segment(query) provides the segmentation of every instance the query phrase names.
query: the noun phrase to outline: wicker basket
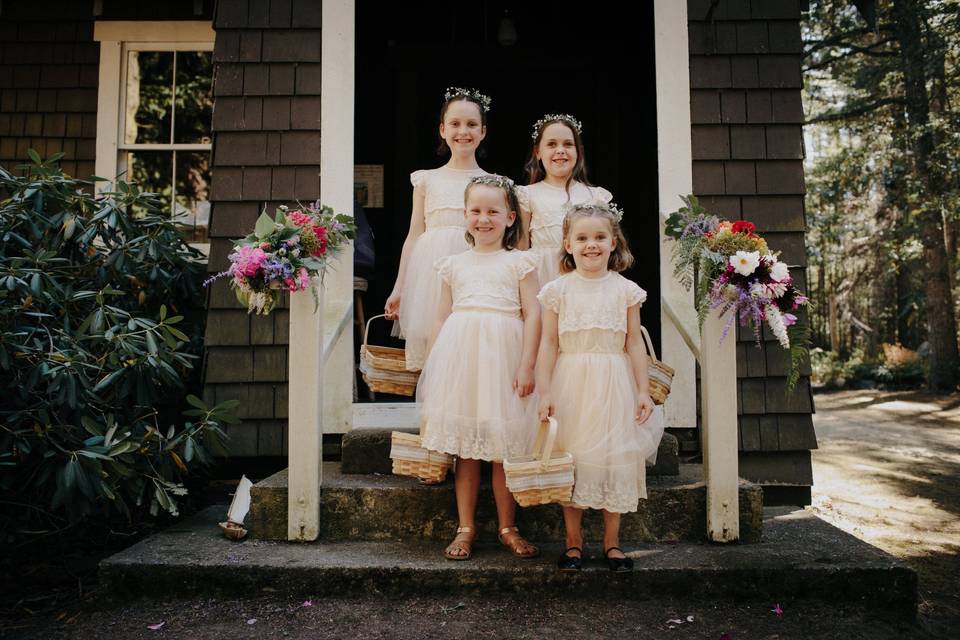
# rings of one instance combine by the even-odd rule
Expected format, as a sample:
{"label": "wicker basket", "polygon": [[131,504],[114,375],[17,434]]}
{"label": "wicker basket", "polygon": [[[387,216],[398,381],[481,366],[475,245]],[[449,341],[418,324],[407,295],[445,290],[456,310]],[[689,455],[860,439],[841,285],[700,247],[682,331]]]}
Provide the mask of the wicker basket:
{"label": "wicker basket", "polygon": [[541,423],[533,454],[504,460],[503,464],[507,488],[511,491],[519,505],[524,507],[552,503],[564,503],[570,501],[574,483],[574,462],[572,454],[565,452],[554,452],[553,447],[557,431],[557,421],[551,417]]}
{"label": "wicker basket", "polygon": [[648,377],[649,381],[650,395],[654,402],[659,405],[664,404],[670,392],[672,380],[675,370],[657,359],[650,336],[645,328],[641,326],[641,331],[648,350]]}
{"label": "wicker basket", "polygon": [[403,432],[393,431],[391,438],[391,446],[390,457],[392,461],[392,472],[396,475],[412,476],[420,479],[438,482],[444,480],[453,463],[453,456],[445,453],[429,450],[421,446],[421,439],[420,435]]}
{"label": "wicker basket", "polygon": [[419,372],[407,371],[405,367],[405,353],[403,349],[367,344],[370,325],[373,320],[386,317],[381,314],[370,318],[367,322],[360,354],[360,370],[364,380],[372,391],[412,397],[415,393]]}

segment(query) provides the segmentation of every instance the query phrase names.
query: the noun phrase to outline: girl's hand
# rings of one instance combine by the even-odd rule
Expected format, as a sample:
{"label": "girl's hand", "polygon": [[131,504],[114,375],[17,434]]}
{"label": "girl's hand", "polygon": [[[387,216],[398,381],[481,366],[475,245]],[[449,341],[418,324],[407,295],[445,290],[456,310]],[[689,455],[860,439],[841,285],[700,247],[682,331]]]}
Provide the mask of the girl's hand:
{"label": "girl's hand", "polygon": [[655,405],[649,393],[638,393],[636,401],[636,413],[635,417],[638,423],[645,423],[654,410]]}
{"label": "girl's hand", "polygon": [[513,388],[521,398],[525,397],[533,392],[535,386],[534,377],[534,371],[532,367],[521,366],[518,370],[513,383]]}
{"label": "girl's hand", "polygon": [[539,419],[542,421],[553,415],[554,409],[552,401],[549,395],[541,395],[538,408]]}
{"label": "girl's hand", "polygon": [[387,300],[385,304],[385,317],[389,320],[397,320],[401,301],[401,293],[394,291]]}

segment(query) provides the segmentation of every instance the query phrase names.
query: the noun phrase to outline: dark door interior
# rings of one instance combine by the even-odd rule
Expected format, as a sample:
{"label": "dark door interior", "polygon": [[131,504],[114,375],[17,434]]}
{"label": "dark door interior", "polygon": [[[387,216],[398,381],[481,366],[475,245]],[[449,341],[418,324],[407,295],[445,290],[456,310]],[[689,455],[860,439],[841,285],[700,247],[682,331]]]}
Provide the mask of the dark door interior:
{"label": "dark door interior", "polygon": [[[355,163],[384,166],[384,207],[364,210],[375,234],[377,268],[369,277],[363,303],[367,317],[380,312],[392,288],[409,220],[411,201],[410,171],[441,166],[447,159],[436,154],[439,111],[445,89],[450,86],[477,88],[493,98],[480,165],[486,170],[510,176],[520,184],[527,184],[523,167],[530,152],[532,124],[545,113],[571,113],[583,122],[587,165],[591,182],[609,189],[625,213],[624,229],[637,263],[626,275],[649,292],[642,317],[655,342],[659,344],[659,268],[655,70],[652,2],[632,4],[629,14],[613,2],[564,7],[560,4],[489,2],[460,4],[436,3],[358,3],[356,21],[356,86]],[[385,323],[371,330],[371,343],[389,344],[389,326]]]}

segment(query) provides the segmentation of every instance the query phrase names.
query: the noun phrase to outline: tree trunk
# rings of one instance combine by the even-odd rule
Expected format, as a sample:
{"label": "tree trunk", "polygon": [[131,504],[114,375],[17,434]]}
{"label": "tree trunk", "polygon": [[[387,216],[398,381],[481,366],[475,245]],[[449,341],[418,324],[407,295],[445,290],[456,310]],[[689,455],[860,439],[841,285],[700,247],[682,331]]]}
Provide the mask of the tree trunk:
{"label": "tree trunk", "polygon": [[[942,214],[934,202],[927,202],[918,217],[925,265],[925,310],[930,352],[930,370],[929,385],[932,390],[951,391],[956,389],[960,364],[952,293],[948,271],[951,266],[947,255]],[[915,0],[895,0],[893,4],[894,26],[900,45],[900,59],[904,80],[906,107],[917,175],[922,182],[928,195],[933,197],[943,192],[942,173],[935,160],[935,142],[929,127],[930,104],[928,99],[925,51],[921,28],[920,10]]]}

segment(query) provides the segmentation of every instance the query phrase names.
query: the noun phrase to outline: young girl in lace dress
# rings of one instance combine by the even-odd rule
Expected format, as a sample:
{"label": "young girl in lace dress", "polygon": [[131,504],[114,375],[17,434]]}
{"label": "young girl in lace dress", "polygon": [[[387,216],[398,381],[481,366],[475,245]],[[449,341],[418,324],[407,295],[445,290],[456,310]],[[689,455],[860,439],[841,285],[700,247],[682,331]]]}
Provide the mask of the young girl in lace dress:
{"label": "young girl in lace dress", "polygon": [[499,523],[499,538],[518,558],[537,556],[539,550],[521,537],[514,523],[516,503],[506,486],[502,459],[529,453],[537,430],[536,405],[531,396],[540,325],[535,260],[529,252],[514,250],[520,232],[512,180],[501,176],[486,175],[472,179],[465,193],[465,217],[470,250],[438,260],[436,265],[441,283],[439,314],[435,315],[438,331],[420,377],[416,396],[421,405],[421,434],[423,447],[456,455],[455,485],[459,525],[455,539],[444,552],[449,560],[467,560],[471,555],[476,531],[475,516],[482,459],[493,463],[493,488]]}
{"label": "young girl in lace dress", "polygon": [[475,90],[454,87],[447,90],[440,114],[439,133],[442,153],[450,153],[450,160],[437,169],[415,171],[411,175],[413,201],[409,230],[403,245],[397,278],[392,292],[385,304],[386,318],[398,320],[399,330],[394,333],[405,339],[406,369],[413,371],[420,370],[424,363],[426,345],[440,298],[440,286],[433,268],[436,260],[469,249],[464,237],[463,195],[470,178],[487,173],[477,164],[476,152],[486,133],[486,117],[490,104],[488,97]]}
{"label": "young girl in lace dress", "polygon": [[543,328],[537,366],[540,418],[554,414],[559,425],[556,447],[574,454],[575,483],[571,502],[563,507],[567,549],[557,562],[562,571],[580,570],[582,549],[582,509],[602,509],[604,525],[603,552],[612,571],[632,570],[633,563],[619,548],[620,514],[637,510],[639,499],[646,498],[645,461],[654,459],[664,429],[662,414],[649,395],[646,350],[640,329],[640,307],[647,296],[643,289],[617,273],[629,267],[633,260],[619,225],[620,213],[613,205],[591,203],[572,207],[563,220],[562,276],[545,285],[538,296],[543,306]]}
{"label": "young girl in lace dress", "polygon": [[538,277],[543,286],[558,276],[562,241],[562,226],[565,206],[595,201],[609,202],[613,196],[607,189],[591,186],[588,179],[581,133],[583,127],[577,119],[567,114],[548,114],[535,124],[532,135],[533,142],[527,166],[528,184],[517,189],[525,237],[521,240],[521,247],[528,248],[538,256]]}

